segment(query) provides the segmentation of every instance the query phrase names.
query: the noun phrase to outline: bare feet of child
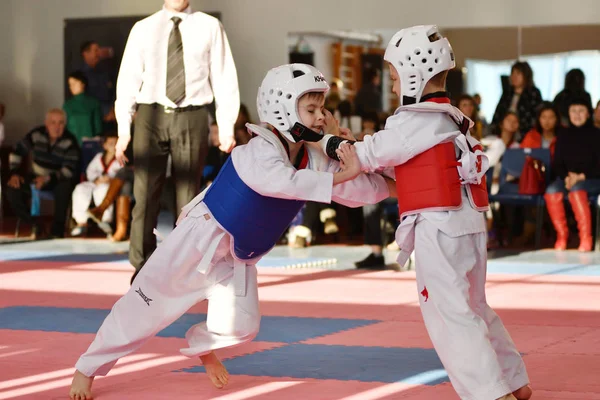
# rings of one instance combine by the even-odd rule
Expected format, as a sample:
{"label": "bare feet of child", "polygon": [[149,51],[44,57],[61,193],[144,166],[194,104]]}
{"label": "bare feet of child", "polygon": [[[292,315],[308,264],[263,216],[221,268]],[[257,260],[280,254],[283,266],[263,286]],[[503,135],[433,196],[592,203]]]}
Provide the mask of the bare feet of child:
{"label": "bare feet of child", "polygon": [[524,386],[512,393],[515,397],[518,400],[527,400],[531,398],[532,394],[532,390],[530,386],[526,385],[527,386]]}
{"label": "bare feet of child", "polygon": [[88,377],[81,373],[81,372],[77,370],[75,372],[70,390],[70,398],[73,400],[89,400],[94,399],[91,392],[91,388],[94,378],[95,377]]}
{"label": "bare feet of child", "polygon": [[226,369],[217,357],[214,352],[208,354],[200,357],[203,364],[210,379],[215,386],[220,389],[227,385],[229,376]]}

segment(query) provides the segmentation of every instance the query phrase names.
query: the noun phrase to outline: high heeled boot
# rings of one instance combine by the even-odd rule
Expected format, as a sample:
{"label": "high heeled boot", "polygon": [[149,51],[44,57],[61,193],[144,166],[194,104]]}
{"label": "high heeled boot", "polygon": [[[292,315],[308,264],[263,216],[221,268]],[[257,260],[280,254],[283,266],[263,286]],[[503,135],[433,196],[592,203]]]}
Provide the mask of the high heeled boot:
{"label": "high heeled boot", "polygon": [[591,231],[592,224],[591,217],[591,210],[588,201],[588,195],[586,191],[578,190],[569,193],[569,198],[577,223],[579,232],[580,244],[578,250],[581,252],[590,252],[593,247],[593,243]]}
{"label": "high heeled boot", "polygon": [[555,250],[566,250],[567,246],[568,235],[569,233],[566,218],[564,203],[564,194],[560,191],[559,193],[545,194],[544,196],[549,215],[557,234],[557,239],[554,246]]}

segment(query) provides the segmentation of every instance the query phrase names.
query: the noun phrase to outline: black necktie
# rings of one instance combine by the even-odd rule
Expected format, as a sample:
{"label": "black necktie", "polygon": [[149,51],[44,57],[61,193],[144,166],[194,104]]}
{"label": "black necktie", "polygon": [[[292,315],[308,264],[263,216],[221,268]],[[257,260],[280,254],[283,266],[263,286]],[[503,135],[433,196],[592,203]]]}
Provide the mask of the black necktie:
{"label": "black necktie", "polygon": [[166,96],[176,104],[179,104],[185,97],[185,72],[183,54],[183,46],[179,25],[182,20],[178,17],[174,17],[170,19],[173,21],[174,25],[169,37],[167,67],[167,77]]}

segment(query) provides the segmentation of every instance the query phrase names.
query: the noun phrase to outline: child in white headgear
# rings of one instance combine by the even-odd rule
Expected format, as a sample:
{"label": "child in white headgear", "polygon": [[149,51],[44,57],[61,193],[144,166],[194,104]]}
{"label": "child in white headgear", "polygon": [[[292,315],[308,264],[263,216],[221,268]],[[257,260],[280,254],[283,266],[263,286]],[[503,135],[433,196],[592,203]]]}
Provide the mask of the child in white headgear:
{"label": "child in white headgear", "polygon": [[324,101],[328,86],[320,72],[310,65],[292,64],[272,69],[266,74],[257,96],[258,115],[264,126],[246,125],[254,136],[246,145],[235,148],[210,187],[184,207],[175,229],[158,247],[135,279],[129,292],[116,303],[90,347],[77,363],[71,390],[71,397],[90,398],[93,376],[107,374],[119,358],[128,354],[177,319],[196,303],[209,299],[207,320],[190,328],[186,335],[189,347],[180,351],[188,357],[200,357],[213,384],[220,388],[228,383],[228,374],[213,350],[239,345],[253,339],[258,332],[260,322],[256,264],[276,243],[306,201],[329,203],[333,201],[352,207],[376,203],[388,197],[394,190],[393,182],[378,175],[361,174],[354,149],[343,149],[337,152],[341,162],[332,161],[322,153],[318,144],[324,128],[336,131],[338,126],[327,126]]}
{"label": "child in white headgear", "polygon": [[[464,400],[529,399],[532,393],[523,360],[499,318],[486,302],[485,289],[487,260],[486,227],[482,213],[489,209],[484,175],[489,164],[479,143],[468,132],[473,123],[451,104],[444,87],[448,71],[456,66],[453,51],[447,39],[442,37],[436,26],[417,26],[396,32],[383,55],[389,65],[394,91],[400,98],[400,108],[387,120],[385,129],[365,138],[363,142],[353,143],[364,171],[386,170],[395,175],[401,222],[395,236],[401,251],[398,261],[402,266],[415,249],[416,276],[422,313],[429,335],[457,393]],[[339,137],[326,135],[320,144],[330,157],[336,158],[336,150],[349,146]]]}

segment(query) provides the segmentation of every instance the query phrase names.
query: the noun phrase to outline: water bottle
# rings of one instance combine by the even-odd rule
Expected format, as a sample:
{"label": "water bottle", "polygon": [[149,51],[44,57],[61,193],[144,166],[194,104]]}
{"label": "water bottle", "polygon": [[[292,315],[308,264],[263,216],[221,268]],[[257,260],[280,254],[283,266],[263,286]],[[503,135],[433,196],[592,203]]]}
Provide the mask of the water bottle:
{"label": "water bottle", "polygon": [[39,216],[41,211],[40,210],[41,206],[40,197],[40,193],[38,189],[32,183],[31,188],[32,197],[31,200],[31,215],[32,217]]}

